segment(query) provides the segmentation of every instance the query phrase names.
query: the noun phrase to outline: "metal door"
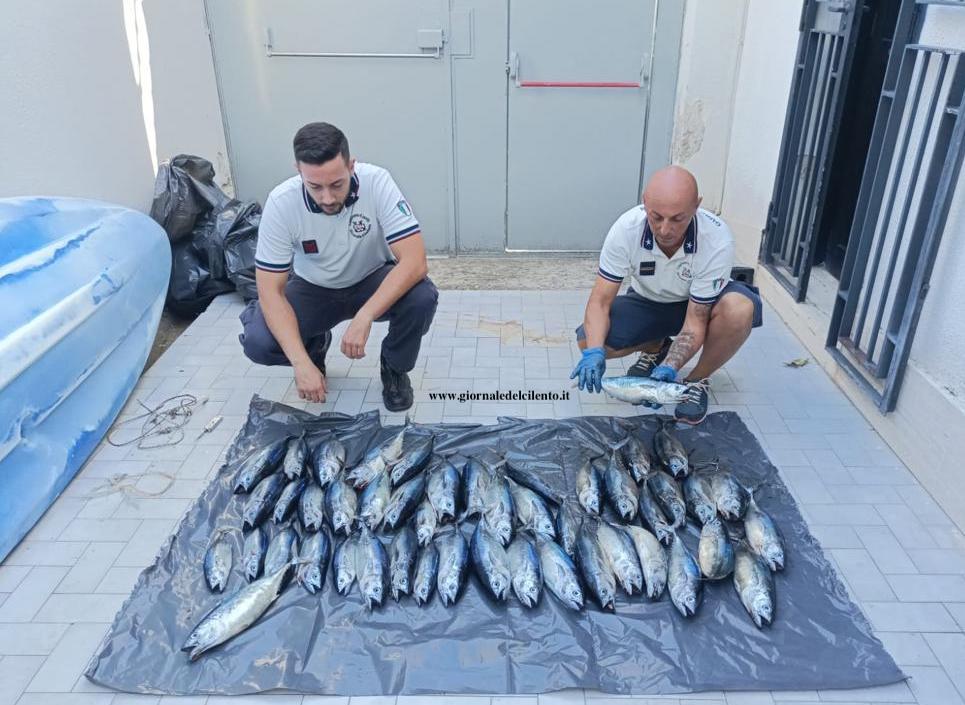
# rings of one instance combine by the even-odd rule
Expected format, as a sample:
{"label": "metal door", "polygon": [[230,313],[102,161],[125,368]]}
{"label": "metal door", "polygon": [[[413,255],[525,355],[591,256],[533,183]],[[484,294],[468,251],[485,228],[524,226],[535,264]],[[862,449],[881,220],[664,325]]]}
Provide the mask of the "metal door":
{"label": "metal door", "polygon": [[271,188],[294,173],[291,140],[297,128],[310,121],[328,121],[344,129],[355,157],[388,168],[414,207],[430,250],[445,251],[450,247],[452,137],[449,65],[443,44],[448,21],[448,4],[443,0],[364,0],[344,1],[292,0],[271,3],[266,0],[205,0],[235,186],[238,196],[263,201]]}
{"label": "metal door", "polygon": [[844,99],[842,87],[846,86],[858,37],[863,3],[859,0],[806,0],[803,9],[796,65],[788,107],[773,198],[770,205],[762,243],[761,260],[799,302],[805,299],[816,241],[815,226],[820,222],[829,174],[826,168],[835,145]]}
{"label": "metal door", "polygon": [[613,0],[605,8],[579,0],[509,0],[509,74],[507,174],[507,250],[572,251],[598,252],[610,224],[639,199],[657,0]]}

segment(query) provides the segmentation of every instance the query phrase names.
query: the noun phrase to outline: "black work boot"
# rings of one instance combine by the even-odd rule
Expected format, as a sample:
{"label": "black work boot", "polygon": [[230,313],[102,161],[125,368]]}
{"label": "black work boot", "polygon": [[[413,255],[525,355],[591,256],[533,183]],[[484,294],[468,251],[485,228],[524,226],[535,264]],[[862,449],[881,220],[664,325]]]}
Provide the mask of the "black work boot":
{"label": "black work boot", "polygon": [[409,377],[407,373],[393,370],[382,355],[380,363],[380,371],[383,388],[382,393],[384,405],[389,411],[396,412],[404,411],[412,406],[414,397],[413,391]]}
{"label": "black work boot", "polygon": [[665,338],[660,348],[657,352],[641,352],[637,362],[632,365],[627,371],[627,376],[642,377],[649,377],[654,369],[662,363],[669,351],[672,342],[670,338]]}
{"label": "black work boot", "polygon": [[331,331],[326,331],[324,335],[317,338],[309,348],[307,352],[311,360],[319,370],[324,377],[326,373],[325,359],[332,340],[332,335]]}

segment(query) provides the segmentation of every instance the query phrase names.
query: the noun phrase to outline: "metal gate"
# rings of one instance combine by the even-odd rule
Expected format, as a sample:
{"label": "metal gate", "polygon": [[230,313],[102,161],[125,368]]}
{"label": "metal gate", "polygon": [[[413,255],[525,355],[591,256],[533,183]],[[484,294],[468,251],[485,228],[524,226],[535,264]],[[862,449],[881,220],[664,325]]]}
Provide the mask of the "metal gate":
{"label": "metal gate", "polygon": [[965,66],[961,49],[919,44],[927,5],[965,5],[948,0],[904,0],[879,104],[876,121],[826,344],[840,363],[872,394],[883,412],[894,409],[965,152]]}
{"label": "metal gate", "polygon": [[826,166],[835,146],[844,100],[842,87],[847,85],[858,36],[863,4],[854,0],[805,0],[802,13],[796,65],[785,124],[773,198],[769,207],[762,243],[761,260],[778,281],[801,303],[805,298],[816,241],[815,229],[821,218],[829,175]]}

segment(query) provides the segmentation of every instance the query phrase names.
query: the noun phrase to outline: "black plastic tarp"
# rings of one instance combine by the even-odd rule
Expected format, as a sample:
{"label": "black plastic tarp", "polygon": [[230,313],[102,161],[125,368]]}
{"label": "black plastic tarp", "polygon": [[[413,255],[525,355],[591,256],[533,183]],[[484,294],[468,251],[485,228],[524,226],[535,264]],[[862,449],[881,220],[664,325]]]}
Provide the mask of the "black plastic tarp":
{"label": "black plastic tarp", "polygon": [[[755,491],[756,499],[780,527],[787,545],[787,567],[776,576],[777,608],[774,626],[758,631],[742,608],[730,579],[707,585],[697,617],[685,621],[675,610],[666,594],[657,602],[619,597],[615,613],[604,613],[590,603],[581,613],[567,611],[546,590],[537,608],[526,610],[514,599],[495,605],[472,580],[455,607],[444,608],[437,597],[421,609],[407,598],[367,612],[356,591],[344,598],[331,587],[331,574],[322,594],[311,596],[294,582],[252,628],[192,663],[179,648],[196,622],[223,597],[208,591],[200,566],[212,532],[222,526],[240,527],[243,499],[231,492],[235,459],[274,438],[307,428],[309,439],[334,431],[349,450],[349,463],[392,433],[393,427],[381,428],[377,412],[351,417],[335,414],[318,416],[255,397],[245,426],[228,453],[228,461],[162,547],[154,565],[145,570],[85,673],[93,682],[124,691],[173,694],[237,694],[279,689],[334,695],[452,693],[535,693],[580,686],[613,693],[673,693],[713,690],[852,688],[892,683],[905,678],[849,597],[806,525],[785,485],[737,414],[713,413],[698,428],[677,430],[693,460],[718,458]],[[437,452],[467,455],[496,452],[530,460],[557,489],[571,488],[578,458],[634,431],[647,438],[656,431],[661,417],[650,415],[631,418],[591,417],[556,420],[503,419],[491,426],[439,424],[422,427],[435,433]],[[244,585],[237,559],[227,593]],[[685,542],[695,550],[697,534],[692,528]],[[235,557],[243,539],[236,531]]]}

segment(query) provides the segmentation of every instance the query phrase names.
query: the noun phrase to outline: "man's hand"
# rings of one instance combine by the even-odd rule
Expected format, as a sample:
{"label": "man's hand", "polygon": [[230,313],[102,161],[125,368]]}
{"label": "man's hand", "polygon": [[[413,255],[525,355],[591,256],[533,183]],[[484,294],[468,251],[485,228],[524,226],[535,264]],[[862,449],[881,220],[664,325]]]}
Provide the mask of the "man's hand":
{"label": "man's hand", "polygon": [[572,373],[570,379],[578,378],[579,389],[589,392],[602,392],[601,380],[605,371],[605,350],[601,347],[584,349],[581,359]]}
{"label": "man's hand", "polygon": [[325,402],[327,390],[325,378],[316,365],[309,360],[293,366],[296,385],[300,398],[312,402]]}
{"label": "man's hand", "polygon": [[352,320],[341,341],[341,350],[346,357],[353,359],[359,359],[365,356],[365,348],[370,332],[373,321],[360,312],[352,319]]}
{"label": "man's hand", "polygon": [[652,369],[651,378],[658,381],[667,382],[675,382],[677,377],[677,371],[672,367],[666,364],[662,364]]}

